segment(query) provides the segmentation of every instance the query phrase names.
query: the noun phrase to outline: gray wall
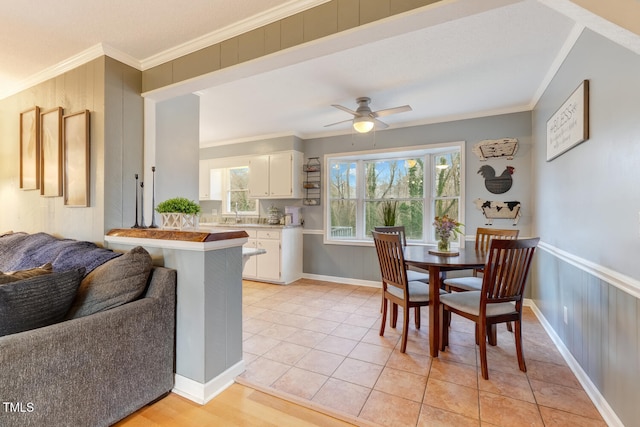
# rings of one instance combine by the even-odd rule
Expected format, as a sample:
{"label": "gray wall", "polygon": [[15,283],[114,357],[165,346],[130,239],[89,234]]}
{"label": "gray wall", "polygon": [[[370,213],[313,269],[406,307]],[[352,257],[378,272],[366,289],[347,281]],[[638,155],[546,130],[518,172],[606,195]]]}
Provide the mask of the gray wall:
{"label": "gray wall", "polygon": [[[533,184],[535,205],[534,228],[542,240],[533,275],[532,297],[559,337],[625,425],[636,425],[640,419],[640,406],[637,402],[640,395],[640,306],[638,280],[640,276],[640,244],[638,214],[640,207],[638,184],[640,180],[640,56],[586,30],[581,36],[533,111]],[[551,161],[546,162],[546,122],[584,78],[590,80],[590,139]],[[563,315],[564,306],[568,311],[568,323],[564,324]]]}
{"label": "gray wall", "polygon": [[[156,202],[159,203],[170,198],[181,197],[196,201],[198,200],[199,170],[199,96],[189,94],[156,104],[156,156],[155,160],[156,172]],[[146,225],[151,224],[150,212],[146,218],[150,218]],[[160,226],[160,217],[155,220]],[[150,181],[144,185],[151,185]]]}
{"label": "gray wall", "polygon": [[[531,116],[529,112],[523,112],[496,116],[383,131],[365,135],[349,135],[304,141],[304,157],[319,157],[324,164],[324,154],[343,153],[460,141],[466,141],[465,156],[466,160],[465,173],[466,183],[465,206],[465,233],[470,240],[474,238],[476,228],[485,224],[485,218],[472,202],[477,198],[501,201],[519,200],[522,204],[523,216],[515,227],[510,220],[494,220],[493,227],[498,228],[520,228],[522,236],[531,236],[531,230],[533,205],[530,187],[531,177]],[[305,206],[304,264],[303,269],[305,273],[365,280],[380,280],[374,247],[334,245],[323,244],[323,211],[327,208],[324,198],[320,207]],[[513,136],[519,140],[519,148],[513,160],[492,159],[482,163],[472,151],[473,145],[484,139],[495,139]],[[490,164],[499,175],[507,165],[514,166],[516,170],[513,176],[513,186],[507,193],[496,195],[488,192],[484,185],[484,179],[477,173],[482,164]]]}
{"label": "gray wall", "polygon": [[[134,171],[140,170],[142,161],[142,123],[141,72],[107,57],[101,57],[61,75],[0,101],[0,201],[4,208],[0,216],[0,230],[35,232],[44,231],[61,236],[102,243],[104,233],[112,228],[132,225],[134,217]],[[70,208],[64,206],[62,197],[43,198],[38,190],[24,191],[19,189],[19,113],[37,105],[44,110],[59,106],[64,108],[64,113],[73,113],[87,109],[90,113],[90,202],[87,208]]]}

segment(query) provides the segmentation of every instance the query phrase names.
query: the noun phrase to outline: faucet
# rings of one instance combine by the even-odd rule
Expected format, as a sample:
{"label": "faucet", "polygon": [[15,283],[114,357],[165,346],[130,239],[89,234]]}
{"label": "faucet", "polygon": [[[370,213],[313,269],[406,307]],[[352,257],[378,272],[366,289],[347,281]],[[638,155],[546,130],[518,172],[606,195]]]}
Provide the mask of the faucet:
{"label": "faucet", "polygon": [[235,214],[235,222],[238,223],[240,222],[238,210],[238,203],[236,200],[235,205],[235,210],[234,208]]}

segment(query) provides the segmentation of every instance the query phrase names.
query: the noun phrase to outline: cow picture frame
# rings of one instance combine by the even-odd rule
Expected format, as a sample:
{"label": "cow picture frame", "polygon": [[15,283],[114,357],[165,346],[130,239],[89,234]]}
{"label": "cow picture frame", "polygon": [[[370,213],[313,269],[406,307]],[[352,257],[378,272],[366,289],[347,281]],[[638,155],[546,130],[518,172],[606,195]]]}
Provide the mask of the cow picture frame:
{"label": "cow picture frame", "polygon": [[90,113],[87,109],[83,111],[74,113],[63,116],[63,148],[64,178],[64,205],[70,207],[89,207],[90,146]]}
{"label": "cow picture frame", "polygon": [[547,122],[547,162],[552,160],[589,138],[589,80],[584,80],[574,91],[556,112],[550,118]]}
{"label": "cow picture frame", "polygon": [[62,124],[63,110],[61,106],[44,111],[40,113],[40,120],[41,180],[40,190],[42,196],[49,197],[57,197],[62,196],[62,190],[63,186],[62,179],[62,157],[63,153],[62,148]]}
{"label": "cow picture frame", "polygon": [[39,116],[41,109],[37,106],[34,107],[20,113],[20,171],[19,188],[25,190],[35,190],[40,188],[40,148],[39,144],[40,122]]}

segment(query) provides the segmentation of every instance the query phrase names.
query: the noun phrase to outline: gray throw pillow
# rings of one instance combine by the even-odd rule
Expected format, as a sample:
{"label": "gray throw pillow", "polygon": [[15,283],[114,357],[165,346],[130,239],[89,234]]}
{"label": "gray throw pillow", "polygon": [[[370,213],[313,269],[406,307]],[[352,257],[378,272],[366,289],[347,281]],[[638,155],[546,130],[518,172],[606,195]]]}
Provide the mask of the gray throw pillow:
{"label": "gray throw pillow", "polygon": [[80,268],[59,273],[46,274],[5,284],[0,287],[0,336],[11,334],[54,324],[63,320],[75,296],[81,280],[86,269]]}
{"label": "gray throw pillow", "polygon": [[66,317],[67,319],[78,318],[125,304],[136,299],[144,292],[152,266],[152,258],[144,248],[138,246],[121,256],[113,259],[96,268],[83,279],[74,302]]}

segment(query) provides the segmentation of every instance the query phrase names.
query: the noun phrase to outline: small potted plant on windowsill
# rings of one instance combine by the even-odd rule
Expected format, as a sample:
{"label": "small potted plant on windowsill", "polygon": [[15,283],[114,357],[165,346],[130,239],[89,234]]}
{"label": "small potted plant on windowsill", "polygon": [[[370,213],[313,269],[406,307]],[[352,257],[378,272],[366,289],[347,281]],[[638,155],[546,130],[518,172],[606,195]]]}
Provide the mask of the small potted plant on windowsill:
{"label": "small potted plant on windowsill", "polygon": [[384,226],[395,226],[397,207],[397,201],[393,200],[387,200],[382,202],[382,214]]}
{"label": "small potted plant on windowsill", "polygon": [[178,230],[193,229],[197,229],[199,225],[199,215],[201,210],[199,204],[183,197],[175,197],[164,201],[158,204],[156,211],[162,216],[162,229]]}

